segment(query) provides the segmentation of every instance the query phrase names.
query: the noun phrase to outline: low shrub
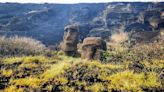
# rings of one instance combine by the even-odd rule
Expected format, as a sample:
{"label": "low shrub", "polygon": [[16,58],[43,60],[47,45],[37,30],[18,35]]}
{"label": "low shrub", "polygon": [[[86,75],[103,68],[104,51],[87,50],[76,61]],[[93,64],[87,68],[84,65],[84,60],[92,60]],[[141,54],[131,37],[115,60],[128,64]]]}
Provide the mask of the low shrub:
{"label": "low shrub", "polygon": [[0,37],[0,55],[1,57],[6,56],[10,56],[21,55],[19,56],[26,55],[34,55],[42,53],[46,50],[46,48],[41,42],[31,38],[23,37],[14,36],[16,37],[9,37],[9,38],[2,36],[4,37]]}

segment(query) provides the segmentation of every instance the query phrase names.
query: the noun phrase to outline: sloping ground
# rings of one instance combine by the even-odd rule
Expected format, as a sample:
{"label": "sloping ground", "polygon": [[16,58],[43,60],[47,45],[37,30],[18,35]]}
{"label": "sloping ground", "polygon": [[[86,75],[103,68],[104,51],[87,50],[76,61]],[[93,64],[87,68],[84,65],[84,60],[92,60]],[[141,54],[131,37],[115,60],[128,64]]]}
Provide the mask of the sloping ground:
{"label": "sloping ground", "polygon": [[2,58],[0,63],[1,68],[0,73],[0,85],[1,91],[8,92],[21,92],[25,91],[30,92],[28,91],[38,92],[42,91],[65,92],[73,92],[77,91],[88,92],[97,92],[106,91],[104,92],[113,91],[130,91],[134,92],[151,91],[160,91],[160,92],[164,91],[164,75],[163,77],[164,71],[164,47],[163,49],[164,44],[163,41],[159,41],[159,42],[147,44],[137,45],[131,48],[131,52],[126,52],[129,50],[118,50],[108,51],[105,53],[111,53],[104,57],[107,59],[103,61],[95,61],[83,60],[79,58],[74,58],[65,56],[62,52],[57,52],[59,53],[54,54],[50,57],[42,55],[36,56],[11,57]]}
{"label": "sloping ground", "polygon": [[54,43],[58,42],[63,39],[62,38],[64,30],[64,26],[73,22],[86,23],[88,23],[90,21],[100,13],[105,7],[105,5],[100,3],[101,4],[29,4],[9,3],[0,3],[0,35],[4,35],[11,36],[15,35],[22,36],[31,37],[39,40],[43,42],[44,44],[49,45],[56,44]]}
{"label": "sloping ground", "polygon": [[[163,18],[164,20],[163,14],[164,4],[163,2],[155,3],[149,2],[145,3],[141,2],[115,2],[113,3],[98,3],[86,4],[88,3],[80,4],[29,4],[7,3],[0,3],[0,35],[12,36],[14,35],[31,37],[39,40],[45,44],[47,45],[51,45],[56,44],[56,43],[61,41],[63,36],[64,31],[64,27],[68,24],[78,23],[80,26],[79,31],[81,41],[82,40],[87,36],[100,36],[105,39],[108,39],[111,35],[111,34],[121,30],[129,32],[134,31],[160,31],[156,29],[163,28],[163,25],[158,25],[163,22]],[[124,29],[119,28],[124,25]]]}

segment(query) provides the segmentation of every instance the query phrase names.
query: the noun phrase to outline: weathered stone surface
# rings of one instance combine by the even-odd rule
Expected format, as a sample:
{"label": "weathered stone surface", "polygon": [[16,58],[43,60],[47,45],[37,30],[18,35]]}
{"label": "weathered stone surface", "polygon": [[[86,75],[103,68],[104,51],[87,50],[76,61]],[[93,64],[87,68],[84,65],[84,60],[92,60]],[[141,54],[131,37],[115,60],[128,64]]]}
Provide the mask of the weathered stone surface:
{"label": "weathered stone surface", "polygon": [[128,26],[125,30],[125,31],[129,32],[130,39],[132,39],[139,42],[142,41],[149,41],[155,37],[159,35],[160,31],[156,30],[154,32],[153,28],[154,27],[150,25],[149,22],[144,22],[146,23],[141,24],[143,23],[134,23]]}
{"label": "weathered stone surface", "polygon": [[158,29],[164,29],[164,19],[162,20],[158,23]]}
{"label": "weathered stone surface", "polygon": [[[24,5],[13,3],[15,4],[7,3],[1,3],[0,12],[0,35],[12,36],[14,35],[31,37],[39,40],[45,44],[48,45],[54,45],[54,43],[58,44],[57,43],[62,40],[63,33],[64,31],[63,29],[66,24],[70,24],[79,23],[80,25],[79,31],[80,37],[79,37],[81,41],[89,35],[102,37],[104,39],[108,39],[113,32],[115,33],[119,28],[120,25],[125,27],[125,28],[134,23],[141,23],[150,22],[149,24],[151,25],[153,30],[156,30],[157,24],[160,20],[160,19],[164,19],[164,3],[162,2],[154,3],[148,2],[150,3],[136,2],[113,2],[115,3],[87,4],[68,4],[70,5],[64,4],[32,4],[34,5],[28,4]],[[149,28],[149,25],[145,25],[143,26],[148,26]],[[148,31],[152,31],[150,30],[145,30]]]}
{"label": "weathered stone surface", "polygon": [[152,31],[152,26],[148,23],[150,22],[141,23],[135,22],[137,23],[133,23],[127,26],[125,29],[126,32],[133,32],[146,31]]}
{"label": "weathered stone surface", "polygon": [[90,31],[88,36],[93,37],[101,37],[103,39],[108,39],[111,34],[109,31],[109,29],[105,28],[107,29],[103,28],[94,28],[91,30]]}
{"label": "weathered stone surface", "polygon": [[161,17],[161,12],[157,10],[149,10],[147,11],[143,11],[145,12],[141,13],[142,18],[143,16],[144,21],[148,21],[150,25],[154,28],[157,28],[158,26],[159,21],[160,23]]}
{"label": "weathered stone surface", "polygon": [[64,34],[63,41],[61,45],[61,50],[65,52],[65,54],[70,56],[74,56],[77,51],[77,44],[79,39],[78,38],[78,32],[79,28],[78,30],[78,25],[67,25],[64,29]]}
{"label": "weathered stone surface", "polygon": [[106,42],[104,41],[99,37],[88,37],[84,39],[82,46],[82,50],[81,57],[85,59],[93,59],[95,60],[98,59],[96,60],[101,59],[102,53],[105,49],[106,51]]}
{"label": "weathered stone surface", "polygon": [[160,31],[142,31],[138,32],[135,32],[135,33],[131,35],[131,38],[136,40],[137,41],[149,41],[155,37],[157,37],[160,33]]}
{"label": "weathered stone surface", "polygon": [[158,24],[158,29],[160,32],[161,37],[164,37],[164,20],[160,20],[162,21]]}

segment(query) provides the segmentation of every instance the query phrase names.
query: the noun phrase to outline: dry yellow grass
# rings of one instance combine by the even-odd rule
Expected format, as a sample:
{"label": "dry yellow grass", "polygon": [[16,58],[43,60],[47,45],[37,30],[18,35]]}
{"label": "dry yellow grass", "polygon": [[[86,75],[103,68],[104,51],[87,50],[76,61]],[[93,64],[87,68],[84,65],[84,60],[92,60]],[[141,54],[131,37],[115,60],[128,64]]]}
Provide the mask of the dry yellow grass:
{"label": "dry yellow grass", "polygon": [[126,41],[127,39],[128,41],[128,34],[125,32],[121,31],[117,33],[116,33],[111,36],[111,41],[117,43],[121,43]]}
{"label": "dry yellow grass", "polygon": [[43,53],[46,49],[45,45],[41,43],[41,42],[31,38],[23,37],[19,37],[17,36],[8,38],[3,36],[4,37],[0,37],[0,54],[1,58],[3,56],[9,56],[13,55],[11,56],[18,55],[32,55],[39,54]]}
{"label": "dry yellow grass", "polygon": [[[90,92],[113,91],[139,92],[148,91],[159,91],[163,90],[164,86],[160,77],[162,73],[162,69],[164,68],[163,47],[163,41],[159,41],[145,44],[140,43],[130,48],[128,48],[122,45],[127,39],[125,36],[126,40],[115,39],[117,40],[112,42],[117,45],[111,44],[114,49],[107,51],[110,54],[105,56],[110,57],[109,62],[104,63],[100,61],[96,60],[91,60],[91,61],[79,58],[65,56],[62,52],[55,53],[49,57],[45,55],[27,56],[23,56],[5,57],[0,61],[3,66],[0,73],[0,78],[9,80],[1,83],[6,85],[2,91],[6,92],[10,92],[39,91],[37,92],[44,91],[54,91],[71,92],[92,91]],[[135,71],[138,69],[139,71]],[[126,36],[125,34],[122,35]],[[119,35],[115,36],[116,37]]]}

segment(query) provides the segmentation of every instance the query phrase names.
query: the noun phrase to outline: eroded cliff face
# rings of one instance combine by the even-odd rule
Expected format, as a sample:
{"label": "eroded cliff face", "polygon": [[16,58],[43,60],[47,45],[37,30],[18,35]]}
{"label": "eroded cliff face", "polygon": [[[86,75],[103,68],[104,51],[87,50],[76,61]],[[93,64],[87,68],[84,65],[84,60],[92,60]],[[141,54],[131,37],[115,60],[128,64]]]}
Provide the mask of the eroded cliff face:
{"label": "eroded cliff face", "polygon": [[68,24],[77,22],[81,24],[82,23],[88,23],[95,17],[103,10],[104,10],[104,4],[74,4],[70,5],[64,4],[24,4],[10,3],[2,4],[1,2],[0,7],[0,34],[10,36],[15,35],[32,37],[36,39],[40,40],[44,43],[49,45],[50,44],[54,44],[59,41],[63,39],[62,38],[64,31],[64,27]]}
{"label": "eroded cliff face", "polygon": [[71,5],[63,4],[22,4],[10,3],[2,4],[1,2],[0,7],[0,34],[2,35],[11,36],[16,35],[23,36],[32,37],[39,40],[48,45],[54,44],[61,41],[63,36],[64,31],[64,27],[68,24],[73,24],[75,23],[80,25],[79,34],[80,32],[80,38],[82,41],[85,37],[90,36],[100,36],[105,39],[108,39],[111,34],[115,32],[117,32],[121,30],[129,32],[148,31],[157,31],[164,27],[163,26],[164,15],[164,3],[110,3],[104,4],[106,3],[94,4],[69,4]]}
{"label": "eroded cliff face", "polygon": [[[131,33],[139,35],[146,31],[150,31],[148,32],[144,33],[148,35],[155,31],[155,33],[158,33],[159,30],[164,27],[164,25],[162,26],[159,25],[164,22],[163,19],[163,15],[162,15],[164,11],[164,7],[162,6],[164,3],[109,3],[101,14],[100,16],[95,18],[96,21],[102,21],[100,22],[99,22],[101,26],[96,28],[94,28],[91,30],[89,35],[92,36],[100,36],[105,39],[108,39],[111,34],[117,32],[121,31],[125,31]],[[137,32],[142,32],[140,33]],[[148,39],[150,38],[149,36]],[[104,25],[101,25],[102,24]]]}

